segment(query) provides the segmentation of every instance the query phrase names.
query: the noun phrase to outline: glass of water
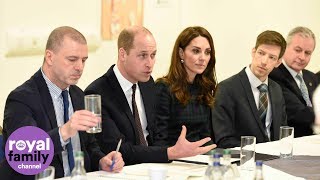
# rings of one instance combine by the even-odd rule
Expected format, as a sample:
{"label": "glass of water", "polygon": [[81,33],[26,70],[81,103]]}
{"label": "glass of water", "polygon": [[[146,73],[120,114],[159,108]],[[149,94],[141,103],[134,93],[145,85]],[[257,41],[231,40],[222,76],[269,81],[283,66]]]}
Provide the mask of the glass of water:
{"label": "glass of water", "polygon": [[46,169],[38,174],[35,175],[35,179],[38,180],[53,180],[55,175],[55,168],[52,166],[48,166]]}
{"label": "glass of water", "polygon": [[[84,104],[85,102],[85,109],[93,113],[93,114],[101,119],[101,96],[98,94],[93,94],[89,95],[85,95]],[[98,125],[87,130],[87,133],[100,133],[102,131],[101,122],[101,121],[97,124]]]}
{"label": "glass of water", "polygon": [[281,126],[280,129],[280,158],[283,159],[288,159],[292,158],[293,154],[293,145],[294,133],[294,129],[293,127],[285,126]]}
{"label": "glass of water", "polygon": [[252,136],[241,136],[241,141],[240,158],[240,166],[242,170],[250,170],[250,171],[255,169],[255,153],[256,137]]}

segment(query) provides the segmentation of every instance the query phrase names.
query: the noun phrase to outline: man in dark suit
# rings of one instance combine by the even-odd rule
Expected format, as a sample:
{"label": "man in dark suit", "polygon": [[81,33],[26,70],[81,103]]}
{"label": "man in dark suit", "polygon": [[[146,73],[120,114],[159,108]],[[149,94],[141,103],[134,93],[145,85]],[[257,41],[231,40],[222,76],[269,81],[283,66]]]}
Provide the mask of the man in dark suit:
{"label": "man in dark suit", "polygon": [[119,139],[124,140],[120,149],[126,165],[147,162],[168,162],[168,160],[205,153],[215,147],[215,145],[200,147],[211,139],[209,137],[196,142],[190,142],[185,139],[186,129],[183,125],[181,134],[175,146],[169,147],[159,147],[153,146],[154,120],[153,114],[155,85],[151,75],[155,61],[156,49],[156,43],[154,38],[150,31],[143,27],[134,26],[123,30],[120,34],[118,40],[118,58],[117,65],[113,65],[104,75],[96,80],[87,87],[85,91],[86,94],[100,94],[102,98],[102,125],[103,131],[96,136],[102,150],[106,153],[116,148]]}
{"label": "man in dark suit", "polygon": [[[87,172],[101,169],[109,171],[113,157],[117,160],[113,171],[120,171],[124,164],[120,153],[118,156],[114,151],[106,156],[101,151],[94,136],[85,132],[89,128],[97,125],[100,119],[96,117],[90,112],[84,109],[84,94],[82,90],[75,85],[78,81],[82,74],[85,63],[88,57],[88,51],[86,39],[80,32],[73,28],[65,26],[54,29],[48,38],[43,65],[30,79],[11,92],[7,98],[4,115],[4,127],[3,132],[5,141],[16,129],[25,126],[36,126],[42,129],[48,133],[52,140],[54,145],[54,156],[50,165],[55,166],[55,177],[57,178],[70,175],[73,166],[72,164],[74,160],[70,153],[73,151],[83,151],[85,168]],[[7,170],[7,161],[1,167],[2,178],[3,177],[23,179],[22,175],[15,172],[11,169]],[[64,105],[67,100],[69,106]],[[27,178],[35,179],[31,175]],[[62,98],[64,92],[66,96]]]}
{"label": "man in dark suit", "polygon": [[312,128],[315,118],[311,99],[315,89],[318,85],[319,81],[316,75],[310,71],[306,70],[305,68],[310,61],[312,53],[315,48],[315,35],[311,30],[305,27],[296,27],[289,32],[287,39],[288,45],[283,57],[283,61],[281,65],[270,73],[270,78],[277,82],[282,88],[286,104],[286,110],[288,117],[288,125],[294,127],[294,136],[299,137],[313,134]]}
{"label": "man in dark suit", "polygon": [[219,83],[216,94],[216,100],[212,112],[213,129],[218,147],[227,148],[240,146],[240,142],[241,136],[255,136],[257,143],[260,143],[279,139],[279,130],[281,125],[286,125],[285,103],[280,86],[272,80],[268,78],[268,74],[281,63],[280,59],[284,53],[286,47],[286,43],[282,35],[274,31],[263,31],[257,38],[255,47],[252,50],[252,63],[237,74]]}

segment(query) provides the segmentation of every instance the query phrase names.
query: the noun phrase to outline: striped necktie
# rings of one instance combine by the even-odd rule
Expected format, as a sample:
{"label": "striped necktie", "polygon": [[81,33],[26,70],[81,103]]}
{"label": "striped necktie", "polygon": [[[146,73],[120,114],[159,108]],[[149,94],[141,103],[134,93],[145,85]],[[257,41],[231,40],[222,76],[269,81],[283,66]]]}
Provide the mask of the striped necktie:
{"label": "striped necktie", "polygon": [[259,99],[259,107],[258,105],[259,118],[262,122],[265,128],[266,126],[266,115],[268,107],[268,95],[267,97],[268,90],[268,86],[266,84],[262,83],[262,84],[258,86],[259,92],[260,90]]}
{"label": "striped necktie", "polygon": [[312,104],[310,100],[307,87],[304,81],[301,73],[298,73],[296,77],[297,77],[297,78],[300,82],[300,87],[299,87],[304,100],[305,100],[305,101],[307,105],[307,106],[312,107]]}
{"label": "striped necktie", "polygon": [[136,84],[135,83],[132,87],[132,108],[135,122],[138,135],[140,141],[140,145],[144,145],[147,146],[146,140],[145,140],[143,132],[141,123],[137,107],[135,99]]}
{"label": "striped necktie", "polygon": [[[66,123],[69,119],[69,115],[68,108],[69,110],[69,105],[68,90],[63,90],[65,91],[62,91],[63,102],[64,106],[64,122]],[[74,166],[73,147],[72,149],[71,137],[70,139],[70,142],[66,145],[68,154],[68,159],[70,171],[71,174],[71,172],[74,167]]]}

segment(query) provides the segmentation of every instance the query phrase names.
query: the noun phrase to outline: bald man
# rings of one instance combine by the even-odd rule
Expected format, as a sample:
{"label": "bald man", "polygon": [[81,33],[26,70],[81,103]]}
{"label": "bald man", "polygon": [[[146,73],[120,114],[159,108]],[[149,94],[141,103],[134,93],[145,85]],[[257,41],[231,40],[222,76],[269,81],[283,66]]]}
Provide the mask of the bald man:
{"label": "bald man", "polygon": [[[36,126],[42,129],[48,133],[52,140],[54,145],[54,156],[50,165],[55,167],[55,178],[70,176],[72,169],[74,166],[73,151],[84,151],[84,166],[87,172],[99,170],[99,166],[102,170],[110,171],[113,157],[117,159],[116,163],[112,170],[116,172],[120,171],[124,165],[121,154],[113,152],[107,155],[101,152],[94,136],[85,132],[91,127],[96,126],[100,120],[90,112],[84,109],[84,92],[76,85],[82,74],[88,55],[88,51],[87,42],[84,36],[77,30],[71,27],[63,26],[53,30],[49,36],[44,55],[44,59],[42,67],[27,81],[10,93],[6,102],[4,114],[4,126],[3,133],[5,142],[16,129],[26,126]],[[5,160],[0,166],[0,177],[4,179],[34,179],[34,176],[24,176],[16,172],[9,168]],[[68,110],[64,112],[64,106],[66,100],[69,103]]]}

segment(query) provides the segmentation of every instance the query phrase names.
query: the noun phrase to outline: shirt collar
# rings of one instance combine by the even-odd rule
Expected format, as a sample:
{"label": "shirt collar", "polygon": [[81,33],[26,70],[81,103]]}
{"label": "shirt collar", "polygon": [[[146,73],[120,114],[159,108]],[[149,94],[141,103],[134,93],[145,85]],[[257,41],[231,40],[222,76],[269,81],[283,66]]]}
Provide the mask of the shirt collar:
{"label": "shirt collar", "polygon": [[124,77],[123,76],[120,71],[117,65],[116,64],[113,68],[113,70],[117,79],[118,79],[120,85],[123,91],[126,92],[132,88],[133,84]]}
{"label": "shirt collar", "polygon": [[267,79],[263,82],[260,81],[252,72],[250,68],[250,65],[248,65],[245,70],[246,73],[248,77],[249,81],[251,85],[251,87],[256,88],[263,83],[267,85],[268,85],[268,78],[265,78]]}
{"label": "shirt collar", "polygon": [[295,78],[297,75],[297,74],[301,73],[302,75],[302,71],[298,73],[287,65],[284,59],[283,61],[282,61],[284,65],[292,76],[293,77]]}
{"label": "shirt collar", "polygon": [[[43,78],[44,78],[50,93],[52,97],[56,99],[60,97],[62,92],[62,90],[56,85],[47,77],[43,71],[42,67],[41,66],[41,71]],[[69,91],[69,87],[68,87],[65,89]]]}

